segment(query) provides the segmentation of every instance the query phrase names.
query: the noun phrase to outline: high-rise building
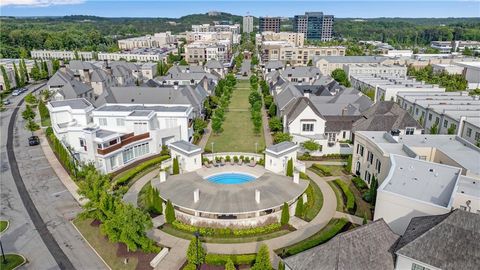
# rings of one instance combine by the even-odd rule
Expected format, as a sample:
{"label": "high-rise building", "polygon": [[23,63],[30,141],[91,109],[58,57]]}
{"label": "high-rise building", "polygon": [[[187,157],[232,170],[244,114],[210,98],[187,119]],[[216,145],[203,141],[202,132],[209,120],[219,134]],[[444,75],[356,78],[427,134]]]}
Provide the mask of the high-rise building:
{"label": "high-rise building", "polygon": [[259,33],[267,31],[276,32],[276,33],[280,32],[280,21],[281,21],[280,17],[260,17],[259,20]]}
{"label": "high-rise building", "polygon": [[334,15],[324,15],[323,12],[306,12],[305,15],[294,15],[294,21],[293,28],[294,32],[304,33],[306,38],[312,40],[328,41],[332,39],[333,24],[334,20]]}
{"label": "high-rise building", "polygon": [[253,32],[253,16],[248,15],[243,17],[243,33],[249,33]]}

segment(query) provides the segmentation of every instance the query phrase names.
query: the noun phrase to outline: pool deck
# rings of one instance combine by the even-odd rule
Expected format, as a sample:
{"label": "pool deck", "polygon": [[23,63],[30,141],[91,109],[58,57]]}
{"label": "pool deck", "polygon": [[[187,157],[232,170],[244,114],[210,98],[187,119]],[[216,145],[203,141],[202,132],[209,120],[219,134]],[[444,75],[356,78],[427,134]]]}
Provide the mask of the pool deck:
{"label": "pool deck", "polygon": [[[168,176],[166,181],[162,183],[155,182],[162,198],[166,200],[170,199],[174,205],[187,209],[206,213],[219,214],[237,214],[250,213],[280,207],[285,202],[292,202],[302,194],[308,186],[308,181],[300,179],[298,184],[294,183],[292,178],[272,173],[259,166],[254,167],[234,165],[226,165],[221,167],[203,168],[196,171],[177,175]],[[210,175],[227,172],[232,173],[245,173],[257,176],[257,179],[245,183],[237,184],[217,184],[204,179]],[[194,200],[194,191],[199,189],[199,199],[196,203]],[[260,200],[258,203],[255,199],[256,190],[260,191]]]}

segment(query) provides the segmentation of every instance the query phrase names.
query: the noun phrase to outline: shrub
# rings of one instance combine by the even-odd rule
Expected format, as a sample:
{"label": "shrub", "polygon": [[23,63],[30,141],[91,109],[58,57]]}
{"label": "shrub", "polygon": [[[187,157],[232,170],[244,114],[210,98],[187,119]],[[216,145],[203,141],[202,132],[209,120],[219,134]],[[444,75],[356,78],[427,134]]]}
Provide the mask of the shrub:
{"label": "shrub", "polygon": [[281,132],[276,132],[273,137],[274,141],[275,144],[286,141],[291,141],[293,137],[290,134]]}
{"label": "shrub", "polygon": [[347,159],[347,163],[345,168],[348,173],[352,172],[351,171],[352,165],[352,155],[349,155]]}
{"label": "shrub", "polygon": [[303,172],[299,172],[299,176],[301,179],[308,180],[310,179],[308,175],[307,174]]}
{"label": "shrub", "polygon": [[277,270],[285,270],[285,264],[280,260],[278,264],[278,266]]}
{"label": "shrub", "polygon": [[339,233],[343,231],[344,227],[345,229],[349,223],[344,217],[340,219],[332,219],[327,226],[314,235],[298,243],[288,247],[281,250],[281,256],[284,257],[291,256],[299,253],[316,246],[325,243]]}
{"label": "shrub", "polygon": [[185,270],[197,270],[197,266],[194,264],[189,263],[182,269]]}
{"label": "shrub", "polygon": [[168,224],[170,224],[174,223],[176,219],[175,214],[174,208],[170,200],[168,200],[166,205],[165,214],[165,219]]}
{"label": "shrub", "polygon": [[205,262],[206,264],[213,265],[222,266],[226,264],[228,260],[230,260],[236,265],[240,265],[245,264],[250,265],[254,263],[256,256],[256,254],[242,254],[238,255],[216,254],[210,253],[206,255]]}
{"label": "shrub", "polygon": [[41,119],[43,122],[46,118],[47,119],[50,117],[48,109],[46,106],[44,102],[39,102],[38,108]]}
{"label": "shrub", "polygon": [[250,162],[250,157],[245,157],[244,160],[246,163]]}
{"label": "shrub", "polygon": [[362,192],[368,189],[368,186],[362,179],[358,177],[354,177],[353,179],[352,177],[352,181],[355,186],[358,190]]}
{"label": "shrub", "polygon": [[244,160],[244,156],[242,155],[240,156],[240,160],[244,161],[242,160]]}
{"label": "shrub", "polygon": [[233,159],[235,163],[238,163],[239,162],[239,158],[236,156],[234,156]]}
{"label": "shrub", "polygon": [[255,261],[255,263],[251,269],[252,270],[269,270],[273,269],[271,265],[268,247],[264,244],[262,244],[257,254]]}
{"label": "shrub", "polygon": [[355,212],[355,199],[354,195],[350,189],[347,183],[346,183],[339,179],[337,179],[333,182],[339,187],[340,187],[344,194],[346,198],[346,207],[348,212],[353,213]]}
{"label": "shrub", "polygon": [[313,167],[317,170],[321,172],[323,175],[324,176],[332,176],[332,174],[330,168],[326,166],[318,164],[313,164],[312,167]]}
{"label": "shrub", "polygon": [[229,258],[226,263],[225,266],[225,270],[236,270],[235,266],[232,260]]}
{"label": "shrub", "polygon": [[197,237],[195,237],[191,239],[191,240],[187,250],[187,260],[189,264],[200,265],[204,263],[205,259],[206,253],[200,241]]}
{"label": "shrub", "polygon": [[226,162],[230,162],[231,160],[231,158],[228,154],[225,158]]}
{"label": "shrub", "polygon": [[286,176],[293,177],[293,162],[292,158],[290,158],[287,163],[287,165]]}
{"label": "shrub", "polygon": [[303,196],[300,196],[298,200],[297,201],[295,211],[295,216],[297,217],[301,217],[299,218],[303,217],[303,207],[304,205],[303,200]]}
{"label": "shrub", "polygon": [[283,130],[283,125],[281,119],[278,117],[271,117],[269,121],[269,127],[271,132],[278,132]]}
{"label": "shrub", "polygon": [[281,225],[287,225],[289,221],[290,216],[289,211],[289,207],[287,203],[285,201],[282,208],[281,217],[281,222],[280,220]]}
{"label": "shrub", "polygon": [[77,170],[76,165],[74,160],[71,156],[69,152],[57,138],[53,132],[53,130],[50,126],[46,131],[47,139],[49,140],[50,144],[51,147],[56,156],[59,161],[70,175],[75,177],[76,178],[75,174]]}
{"label": "shrub", "polygon": [[119,186],[127,184],[127,183],[140,173],[148,169],[161,163],[161,162],[171,157],[168,156],[160,156],[144,162],[137,166],[131,169],[126,172],[121,174],[117,179],[114,179],[114,187],[117,188]]}
{"label": "shrub", "polygon": [[268,225],[248,228],[228,228],[230,227],[223,228],[199,227],[183,223],[175,219],[171,224],[175,229],[186,232],[191,233],[198,231],[201,236],[206,236],[210,237],[214,236],[219,237],[242,237],[254,235],[266,234],[277,231],[281,229],[281,223],[273,223]]}
{"label": "shrub", "polygon": [[180,172],[178,159],[175,157],[173,160],[173,174],[175,175],[180,173],[178,172]]}
{"label": "shrub", "polygon": [[207,158],[203,157],[202,160],[203,163],[210,163],[210,160]]}
{"label": "shrub", "polygon": [[320,149],[320,145],[314,141],[312,140],[308,140],[310,141],[306,141],[302,143],[303,148],[309,151],[316,151]]}

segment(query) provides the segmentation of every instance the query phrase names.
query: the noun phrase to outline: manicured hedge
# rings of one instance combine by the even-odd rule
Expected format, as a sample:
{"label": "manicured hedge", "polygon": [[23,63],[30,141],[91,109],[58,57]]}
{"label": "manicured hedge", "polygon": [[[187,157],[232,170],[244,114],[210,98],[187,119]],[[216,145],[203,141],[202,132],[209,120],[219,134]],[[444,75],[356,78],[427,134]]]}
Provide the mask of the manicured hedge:
{"label": "manicured hedge", "polygon": [[348,184],[339,179],[337,179],[333,181],[337,186],[341,188],[341,189],[345,195],[347,201],[346,202],[346,207],[348,212],[353,213],[355,212],[355,197],[348,185]]}
{"label": "manicured hedge", "polygon": [[326,242],[345,229],[349,223],[344,217],[340,219],[332,219],[327,226],[318,232],[314,235],[298,243],[285,248],[280,249],[275,251],[282,257],[286,257],[294,255],[309,249]]}
{"label": "manicured hedge", "polygon": [[228,259],[231,259],[234,264],[237,265],[250,265],[254,263],[256,256],[256,254],[245,254],[237,255],[231,254],[233,255],[227,254],[214,254],[210,253],[208,254],[207,254],[205,259],[205,263],[210,265],[223,266],[225,265]]}
{"label": "manicured hedge", "polygon": [[53,132],[53,129],[50,127],[48,127],[45,132],[47,138],[50,144],[51,148],[59,161],[71,176],[75,176],[76,169],[74,160],[73,159],[68,151],[63,145],[57,138]]}
{"label": "manicured hedge", "polygon": [[143,171],[162,162],[162,161],[166,160],[170,158],[170,156],[159,156],[161,157],[154,158],[145,162],[144,162],[137,166],[124,173],[119,177],[116,179],[114,179],[114,186],[118,186],[125,185],[137,175]]}
{"label": "manicured hedge", "polygon": [[237,229],[233,228],[220,228],[198,227],[183,223],[177,220],[172,222],[172,226],[176,229],[187,232],[192,233],[198,231],[201,236],[206,236],[213,237],[211,236],[222,237],[242,237],[261,234],[265,234],[275,232],[281,230],[281,225],[278,223],[274,223],[269,225],[257,227]]}
{"label": "manicured hedge", "polygon": [[314,164],[311,166],[321,172],[324,176],[332,176],[332,174],[330,168],[326,166],[318,164]]}
{"label": "manicured hedge", "polygon": [[352,177],[352,181],[356,188],[361,192],[368,190],[368,186],[362,179],[358,177],[354,177],[353,179]]}

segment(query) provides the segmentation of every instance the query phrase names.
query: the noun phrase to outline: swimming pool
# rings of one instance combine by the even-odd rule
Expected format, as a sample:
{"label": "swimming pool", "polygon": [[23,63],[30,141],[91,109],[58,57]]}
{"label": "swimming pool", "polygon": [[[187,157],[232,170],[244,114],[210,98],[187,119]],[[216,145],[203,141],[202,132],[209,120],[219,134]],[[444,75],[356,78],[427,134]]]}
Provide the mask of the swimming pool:
{"label": "swimming pool", "polygon": [[219,173],[221,174],[217,174],[206,177],[207,180],[213,183],[220,184],[240,184],[244,183],[249,182],[255,179],[256,177],[252,175],[241,173]]}

